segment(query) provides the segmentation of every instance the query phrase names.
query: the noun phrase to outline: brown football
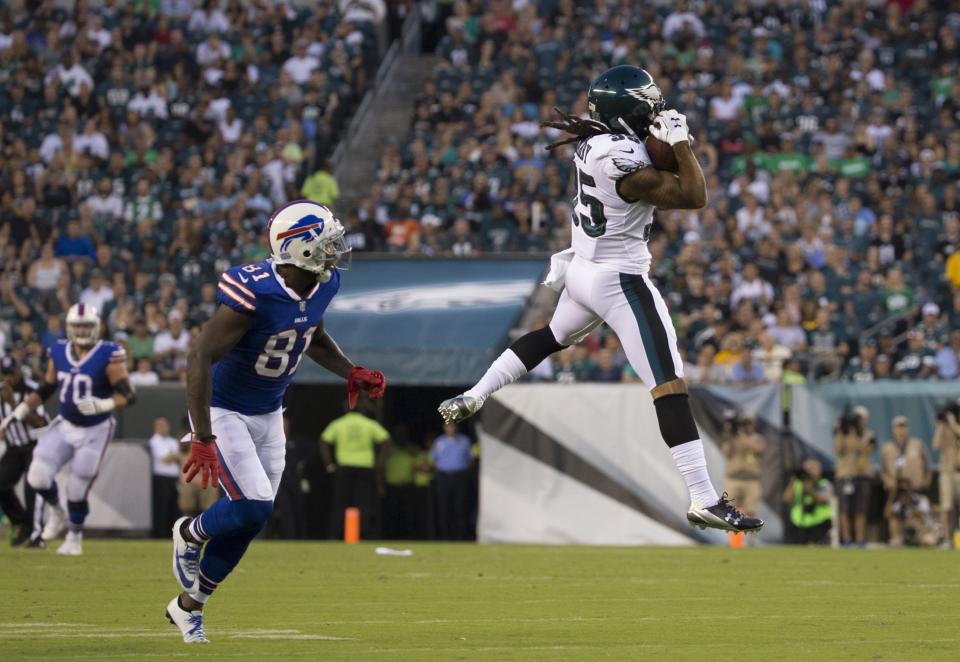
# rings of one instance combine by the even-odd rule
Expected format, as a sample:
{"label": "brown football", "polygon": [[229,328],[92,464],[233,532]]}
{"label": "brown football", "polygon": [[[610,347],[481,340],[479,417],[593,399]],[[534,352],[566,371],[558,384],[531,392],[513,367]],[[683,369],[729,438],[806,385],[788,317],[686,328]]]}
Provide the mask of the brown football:
{"label": "brown football", "polygon": [[[666,171],[674,173],[678,173],[678,163],[675,156],[673,148],[667,143],[649,134],[645,141],[645,146],[650,157],[652,163],[657,170]],[[689,144],[694,145],[694,140],[691,135]]]}

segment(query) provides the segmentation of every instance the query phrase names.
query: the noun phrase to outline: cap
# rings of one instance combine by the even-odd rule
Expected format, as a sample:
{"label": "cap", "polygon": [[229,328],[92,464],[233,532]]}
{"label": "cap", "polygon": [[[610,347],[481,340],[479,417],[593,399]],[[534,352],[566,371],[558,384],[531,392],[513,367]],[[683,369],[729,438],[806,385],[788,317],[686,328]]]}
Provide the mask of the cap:
{"label": "cap", "polygon": [[0,358],[0,373],[7,374],[12,374],[17,370],[18,364],[15,358],[9,354]]}
{"label": "cap", "polygon": [[908,421],[907,417],[902,415],[898,415],[893,418],[892,423],[895,426],[903,425],[907,425]]}
{"label": "cap", "polygon": [[928,302],[922,306],[922,315],[928,315],[939,316],[940,312],[940,308],[936,303],[932,302]]}
{"label": "cap", "polygon": [[857,405],[852,409],[852,413],[856,415],[861,418],[869,418],[869,410],[865,406],[861,405]]}

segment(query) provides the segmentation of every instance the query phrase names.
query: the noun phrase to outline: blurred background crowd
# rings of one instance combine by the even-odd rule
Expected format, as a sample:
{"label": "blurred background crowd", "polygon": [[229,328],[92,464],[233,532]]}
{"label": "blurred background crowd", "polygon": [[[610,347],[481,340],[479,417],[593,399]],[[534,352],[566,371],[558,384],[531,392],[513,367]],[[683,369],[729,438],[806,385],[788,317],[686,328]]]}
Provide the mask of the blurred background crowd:
{"label": "blurred background crowd", "polygon": [[[638,63],[652,73],[670,105],[686,113],[708,181],[710,204],[700,212],[659,212],[651,243],[656,281],[671,306],[691,382],[749,384],[799,380],[954,379],[960,357],[960,207],[957,184],[960,159],[958,44],[960,10],[948,1],[783,2],[474,1],[434,2],[424,45],[441,59],[418,97],[410,132],[384,144],[377,175],[356,209],[341,209],[355,249],[407,255],[467,257],[512,251],[543,254],[569,246],[569,148],[546,152],[556,133],[539,127],[555,107],[585,113],[585,90],[596,73],[615,63]],[[0,7],[0,348],[36,370],[43,348],[62,335],[61,315],[70,300],[98,305],[113,337],[127,343],[136,384],[181,379],[188,338],[214,310],[216,274],[228,265],[266,257],[261,231],[271,207],[300,196],[335,205],[340,191],[325,161],[384,52],[375,26],[400,3],[319,1],[306,12],[283,2],[142,0],[63,10],[49,0]],[[634,377],[614,336],[603,330],[540,368],[534,379],[628,381]]]}

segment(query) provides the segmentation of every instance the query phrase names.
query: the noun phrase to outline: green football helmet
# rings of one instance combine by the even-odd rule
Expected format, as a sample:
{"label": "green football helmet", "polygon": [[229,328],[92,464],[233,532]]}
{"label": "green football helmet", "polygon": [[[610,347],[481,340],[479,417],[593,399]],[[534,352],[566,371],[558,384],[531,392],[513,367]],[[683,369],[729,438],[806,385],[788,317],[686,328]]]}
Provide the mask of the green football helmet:
{"label": "green football helmet", "polygon": [[648,128],[657,114],[664,108],[664,101],[660,90],[648,72],[638,67],[629,65],[619,65],[606,70],[593,82],[588,91],[588,106],[592,119],[601,123],[614,133],[626,133],[642,139],[647,135]]}

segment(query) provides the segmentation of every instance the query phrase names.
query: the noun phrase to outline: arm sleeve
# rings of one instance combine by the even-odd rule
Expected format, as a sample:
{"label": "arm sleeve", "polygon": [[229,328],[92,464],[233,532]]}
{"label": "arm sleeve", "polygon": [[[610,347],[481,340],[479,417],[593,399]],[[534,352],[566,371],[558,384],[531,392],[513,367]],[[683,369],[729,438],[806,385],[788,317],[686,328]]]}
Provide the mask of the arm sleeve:
{"label": "arm sleeve", "polygon": [[231,273],[234,269],[223,273],[218,283],[217,302],[245,315],[253,315],[256,311],[256,296],[252,289],[245,285],[236,273]]}

